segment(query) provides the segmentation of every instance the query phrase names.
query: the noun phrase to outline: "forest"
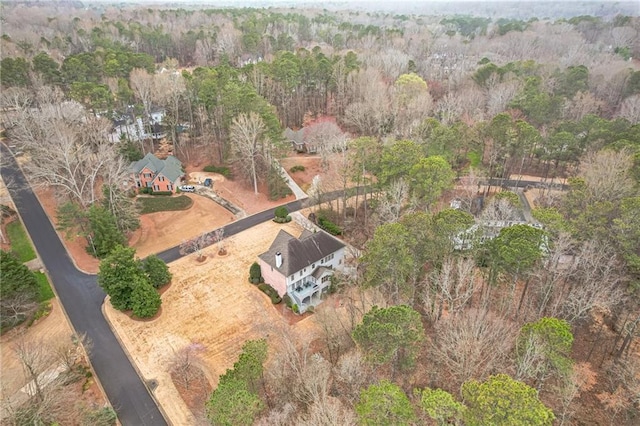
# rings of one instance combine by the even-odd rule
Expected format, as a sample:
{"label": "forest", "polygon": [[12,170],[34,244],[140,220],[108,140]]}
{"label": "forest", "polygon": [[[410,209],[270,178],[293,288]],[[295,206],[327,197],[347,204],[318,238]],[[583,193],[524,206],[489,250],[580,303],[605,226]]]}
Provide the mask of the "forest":
{"label": "forest", "polygon": [[[640,16],[609,3],[587,16],[578,4],[565,3],[560,17],[468,14],[404,14],[333,8],[210,8],[71,2],[3,2],[0,46],[1,122],[4,134],[29,160],[24,166],[33,182],[56,188],[61,226],[80,227],[103,247],[102,258],[139,224],[139,211],[121,182],[128,178],[128,165],[159,146],[153,139],[107,139],[117,125],[148,121],[153,111],[163,109],[162,128],[182,163],[197,161],[227,169],[257,192],[260,183],[276,199],[283,195],[278,162],[292,151],[284,130],[302,130],[326,169],[338,174],[339,200],[320,211],[335,232],[357,252],[356,274],[336,276],[334,290],[349,304],[350,320],[323,317],[323,340],[273,349],[262,340],[247,342],[238,360],[207,398],[204,418],[213,425],[413,425],[523,425],[638,424],[640,411],[640,93]],[[499,181],[538,178],[536,206],[527,214],[522,191],[502,186]],[[321,204],[330,189],[318,180],[308,189],[311,200]],[[535,226],[521,222],[529,213]],[[516,224],[493,229],[495,222]]]}

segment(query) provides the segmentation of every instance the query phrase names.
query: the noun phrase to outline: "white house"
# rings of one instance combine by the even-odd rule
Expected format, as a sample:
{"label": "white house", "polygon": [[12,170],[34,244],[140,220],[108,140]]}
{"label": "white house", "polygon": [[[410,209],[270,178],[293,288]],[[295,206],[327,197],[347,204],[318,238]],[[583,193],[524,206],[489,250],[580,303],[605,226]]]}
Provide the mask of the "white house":
{"label": "white house", "polygon": [[314,233],[305,230],[298,239],[281,229],[268,251],[259,255],[259,262],[264,280],[279,292],[280,297],[287,294],[298,307],[300,313],[305,312],[310,306],[316,306],[322,302],[321,296],[328,291],[330,284],[330,279],[335,270],[344,268],[345,244],[322,230]]}

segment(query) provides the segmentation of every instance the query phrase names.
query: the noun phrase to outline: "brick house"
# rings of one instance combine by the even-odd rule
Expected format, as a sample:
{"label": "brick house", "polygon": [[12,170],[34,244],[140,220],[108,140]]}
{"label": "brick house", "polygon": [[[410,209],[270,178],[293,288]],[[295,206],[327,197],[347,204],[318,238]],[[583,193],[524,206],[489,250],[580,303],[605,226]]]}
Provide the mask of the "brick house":
{"label": "brick house", "polygon": [[163,160],[159,159],[153,153],[147,153],[143,159],[131,163],[130,168],[132,178],[135,183],[136,188],[150,187],[155,191],[167,191],[174,192],[179,184],[183,176],[182,166],[180,161],[175,156],[169,156]]}
{"label": "brick house", "polygon": [[305,230],[298,239],[283,230],[280,230],[268,251],[258,256],[264,281],[277,290],[280,296],[289,295],[298,308],[300,313],[305,312],[309,307],[316,306],[322,302],[321,296],[328,291],[330,284],[330,279],[336,269],[342,269],[343,265],[345,246],[342,242],[323,231],[313,233]]}

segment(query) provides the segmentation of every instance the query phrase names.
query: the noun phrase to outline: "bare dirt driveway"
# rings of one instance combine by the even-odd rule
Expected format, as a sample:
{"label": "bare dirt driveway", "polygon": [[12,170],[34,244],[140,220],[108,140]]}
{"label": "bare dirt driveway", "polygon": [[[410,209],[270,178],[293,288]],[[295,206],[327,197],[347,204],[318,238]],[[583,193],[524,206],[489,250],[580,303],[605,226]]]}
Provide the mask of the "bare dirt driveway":
{"label": "bare dirt driveway", "polygon": [[293,222],[285,225],[279,225],[269,221],[227,239],[226,244],[228,254],[223,257],[218,256],[214,247],[204,250],[208,258],[203,262],[197,262],[195,253],[169,264],[174,277],[170,288],[162,294],[162,311],[157,319],[144,322],[131,320],[126,314],[113,310],[109,303],[105,304],[106,315],[144,378],[157,380],[158,386],[154,393],[172,423],[178,425],[197,424],[197,421],[183,402],[170,377],[170,365],[175,353],[195,342],[207,348],[201,356],[203,369],[212,386],[217,386],[218,376],[224,373],[236,361],[242,346],[246,340],[266,337],[273,348],[279,332],[284,326],[294,335],[310,337],[316,333],[312,316],[289,326],[279,310],[285,309],[284,304],[272,305],[269,299],[253,285],[248,283],[248,270],[259,254],[267,249],[281,228],[297,236],[303,230]]}

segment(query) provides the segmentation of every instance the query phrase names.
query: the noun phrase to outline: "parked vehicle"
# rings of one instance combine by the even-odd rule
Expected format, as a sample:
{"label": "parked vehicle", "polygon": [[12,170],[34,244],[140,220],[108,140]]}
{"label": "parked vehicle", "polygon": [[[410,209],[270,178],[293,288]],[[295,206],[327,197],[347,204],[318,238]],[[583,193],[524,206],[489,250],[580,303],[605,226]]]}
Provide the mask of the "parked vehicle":
{"label": "parked vehicle", "polygon": [[212,187],[213,183],[213,182],[211,178],[206,178],[204,181],[204,186],[208,187]]}
{"label": "parked vehicle", "polygon": [[183,185],[179,187],[179,190],[183,192],[195,192],[195,187],[191,185]]}

